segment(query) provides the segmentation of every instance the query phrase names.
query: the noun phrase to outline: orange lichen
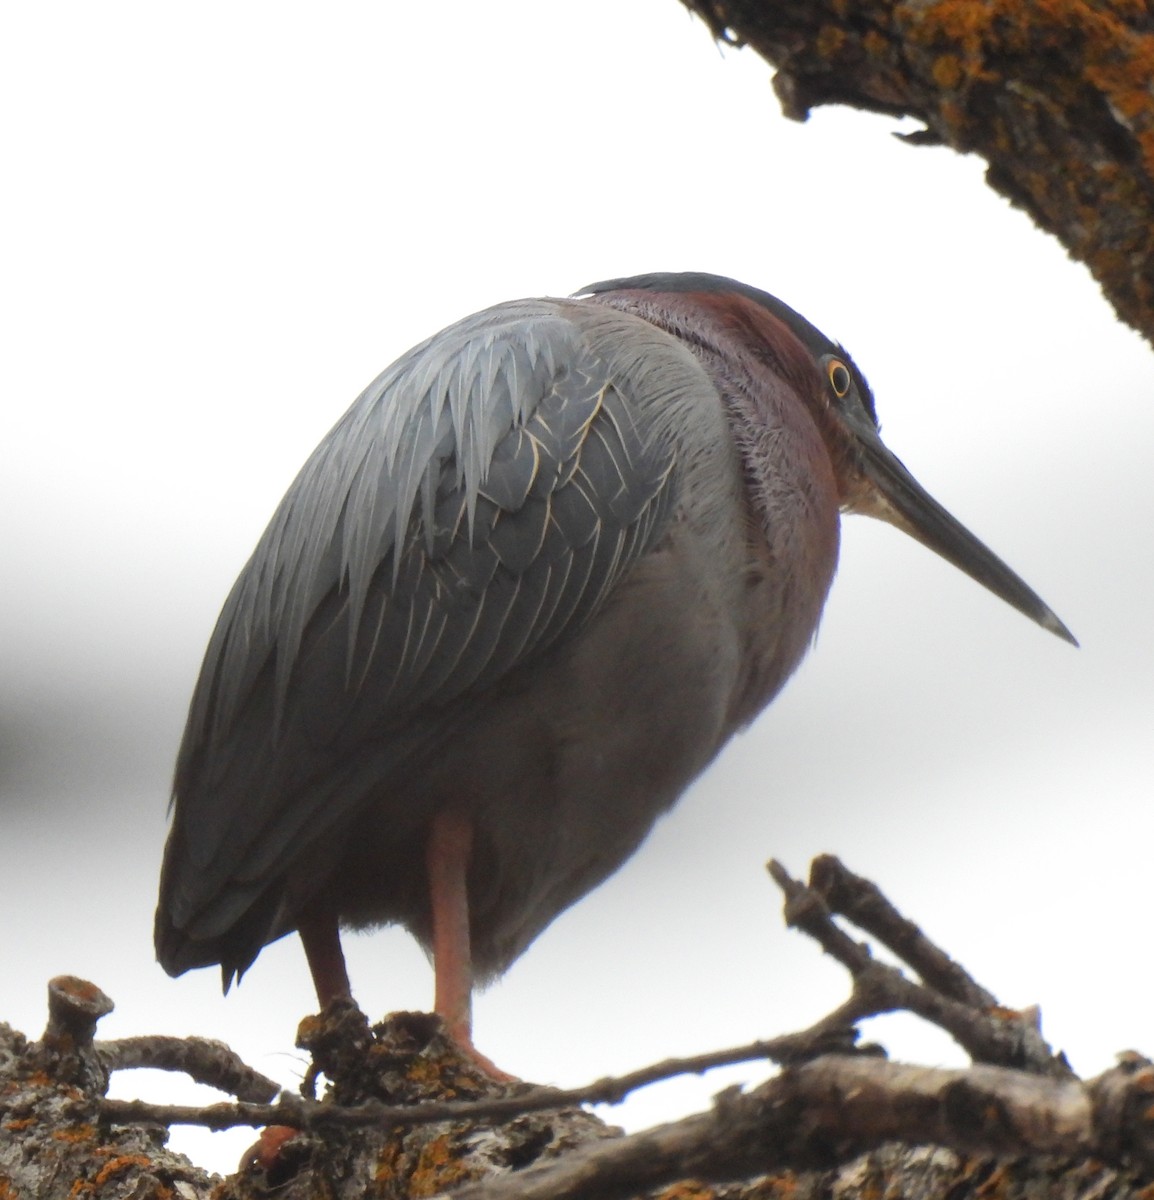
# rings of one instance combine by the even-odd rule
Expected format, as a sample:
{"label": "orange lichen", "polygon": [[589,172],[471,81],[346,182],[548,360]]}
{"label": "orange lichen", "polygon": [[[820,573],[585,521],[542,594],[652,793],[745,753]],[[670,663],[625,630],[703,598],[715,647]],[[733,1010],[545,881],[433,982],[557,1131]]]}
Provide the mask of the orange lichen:
{"label": "orange lichen", "polygon": [[[36,1124],[36,1118],[32,1117],[15,1119],[4,1124],[4,1129],[13,1132],[21,1132],[31,1127]],[[2,1194],[0,1194],[0,1200],[3,1200]]]}
{"label": "orange lichen", "polygon": [[[938,85],[953,90],[965,79],[997,79],[989,64],[1004,61],[1007,55],[1021,55],[1052,79],[1046,65],[1047,57],[1064,50],[1071,61],[1082,65],[1081,81],[1103,97],[1116,119],[1138,139],[1147,172],[1154,178],[1154,35],[1134,32],[1125,22],[1144,13],[1144,6],[1131,0],[1094,3],[1090,0],[983,0],[943,0],[925,5],[902,5],[897,14],[912,43],[944,50],[933,62],[932,71]],[[957,61],[945,63],[950,55]]]}
{"label": "orange lichen", "polygon": [[95,1130],[92,1125],[84,1124],[65,1129],[53,1130],[50,1135],[54,1140],[71,1143],[78,1143],[92,1140],[95,1136]]}
{"label": "orange lichen", "polygon": [[833,59],[843,49],[847,40],[846,32],[836,26],[826,24],[822,26],[817,36],[816,47],[818,53],[822,58]]}
{"label": "orange lichen", "polygon": [[890,42],[881,34],[875,30],[871,30],[863,36],[862,45],[867,55],[874,59],[884,59],[888,57],[890,49]]}
{"label": "orange lichen", "polygon": [[374,1168],[374,1182],[379,1183],[384,1183],[398,1177],[398,1165],[404,1152],[405,1134],[399,1130],[394,1130],[388,1136]]}
{"label": "orange lichen", "polygon": [[314,1014],[303,1017],[299,1024],[297,1034],[297,1044],[301,1046],[302,1042],[307,1045],[319,1038],[325,1029],[321,1014]]}
{"label": "orange lichen", "polygon": [[62,993],[83,1003],[90,1004],[103,997],[102,991],[91,982],[72,976],[56,977],[52,982]]}
{"label": "orange lichen", "polygon": [[979,56],[988,37],[988,29],[992,16],[991,5],[974,3],[970,0],[942,0],[942,2],[914,10],[907,6],[899,11],[899,15],[910,27],[910,34],[913,40],[930,44],[944,41],[954,43],[962,53],[971,58]]}
{"label": "orange lichen", "polygon": [[408,1181],[408,1195],[415,1197],[430,1197],[445,1191],[448,1187],[473,1177],[473,1173],[466,1169],[454,1153],[452,1141],[447,1134],[433,1138],[422,1147],[417,1162]]}
{"label": "orange lichen", "polygon": [[998,170],[1001,189],[1029,210],[1043,228],[1060,234],[1071,254],[1087,263],[1122,317],[1151,336],[1148,311],[1154,292],[1149,263],[1154,251],[1154,224],[1145,219],[1154,178],[1154,35],[1146,31],[1147,4],[1132,0],[902,0],[893,8],[894,36],[904,46],[906,60],[936,89],[936,117],[930,123],[950,144],[984,154]]}
{"label": "orange lichen", "polygon": [[950,90],[957,88],[963,80],[963,70],[961,60],[954,54],[944,54],[937,57],[934,61],[932,69],[933,78],[939,87]]}
{"label": "orange lichen", "polygon": [[714,1200],[717,1191],[696,1181],[682,1181],[657,1194],[656,1200]]}
{"label": "orange lichen", "polygon": [[765,1190],[765,1196],[774,1200],[793,1200],[797,1193],[798,1187],[796,1176],[791,1172],[787,1172],[769,1177],[759,1185],[759,1189]]}
{"label": "orange lichen", "polygon": [[98,1190],[110,1179],[116,1175],[122,1174],[134,1167],[144,1169],[150,1166],[150,1160],[145,1156],[137,1154],[126,1154],[117,1156],[111,1159],[100,1169],[94,1181],[94,1185]]}
{"label": "orange lichen", "polygon": [[960,129],[965,119],[964,109],[957,102],[947,101],[941,105],[940,114],[947,127],[951,129]]}
{"label": "orange lichen", "polygon": [[418,1057],[411,1061],[406,1071],[406,1076],[409,1081],[421,1088],[431,1088],[435,1085],[440,1088],[444,1088],[444,1098],[449,1099],[456,1098],[456,1092],[450,1080],[444,1078],[444,1063],[431,1058]]}

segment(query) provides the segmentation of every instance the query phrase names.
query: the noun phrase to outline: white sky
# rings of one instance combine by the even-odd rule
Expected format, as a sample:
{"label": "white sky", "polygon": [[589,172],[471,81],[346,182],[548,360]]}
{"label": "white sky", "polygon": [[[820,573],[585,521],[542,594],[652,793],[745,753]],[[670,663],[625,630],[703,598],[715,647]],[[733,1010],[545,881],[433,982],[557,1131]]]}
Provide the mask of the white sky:
{"label": "white sky", "polygon": [[[1075,652],[894,531],[860,518],[845,523],[841,566],[815,650],[785,694],[713,767],[622,873],[559,920],[477,1007],[477,1042],[501,1065],[530,1079],[567,1084],[803,1026],[844,995],[841,974],[780,923],[778,899],[761,866],[772,853],[800,874],[814,853],[832,850],[873,878],[1008,1004],[1041,1003],[1048,1035],[1087,1074],[1106,1067],[1116,1049],[1153,1046],[1145,933],[1152,820],[1151,490],[1146,479],[1153,427],[1154,358],[1113,316],[1086,272],[983,185],[980,162],[898,143],[885,119],[824,110],[803,127],[781,119],[765,64],[749,53],[720,53],[674,0],[455,3],[422,18],[401,4],[45,3],[0,12],[0,323],[0,542],[5,570],[0,596],[0,1018],[38,1035],[47,978],[63,971],[91,978],[118,1001],[103,1036],[162,1032],[220,1037],[287,1084],[304,1069],[293,1033],[313,998],[296,938],[267,949],[238,991],[223,999],[211,970],[170,981],[152,960],[151,926],[171,764],[200,657],[223,597],[300,462],[365,383],[410,344],[467,312],[516,295],[564,294],[596,279],[650,270],[717,270],[775,292],[847,345],[874,385],[888,442],[922,482],[1034,585],[1083,642]],[[429,1005],[430,971],[409,938],[394,931],[348,939],[354,991],[369,1014]],[[612,1117],[633,1127],[684,1113],[752,1067],[646,1091]],[[873,1031],[898,1057],[950,1061],[945,1042],[893,1021]],[[179,1134],[202,1164],[229,1170],[253,1136]],[[167,1078],[121,1075],[117,1094],[176,1097]]]}

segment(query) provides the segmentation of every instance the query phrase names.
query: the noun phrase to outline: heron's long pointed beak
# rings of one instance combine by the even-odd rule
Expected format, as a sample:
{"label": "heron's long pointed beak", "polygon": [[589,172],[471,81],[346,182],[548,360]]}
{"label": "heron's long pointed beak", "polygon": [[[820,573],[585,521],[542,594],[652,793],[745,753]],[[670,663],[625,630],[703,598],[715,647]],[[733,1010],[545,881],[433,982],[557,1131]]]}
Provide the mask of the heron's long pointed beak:
{"label": "heron's long pointed beak", "polygon": [[925,545],[1032,620],[1077,647],[1077,641],[1062,621],[1024,581],[926,492],[899,460],[884,445],[874,427],[864,428],[855,421],[854,438],[859,454],[858,463],[866,486],[859,488],[849,504],[848,509],[883,519]]}

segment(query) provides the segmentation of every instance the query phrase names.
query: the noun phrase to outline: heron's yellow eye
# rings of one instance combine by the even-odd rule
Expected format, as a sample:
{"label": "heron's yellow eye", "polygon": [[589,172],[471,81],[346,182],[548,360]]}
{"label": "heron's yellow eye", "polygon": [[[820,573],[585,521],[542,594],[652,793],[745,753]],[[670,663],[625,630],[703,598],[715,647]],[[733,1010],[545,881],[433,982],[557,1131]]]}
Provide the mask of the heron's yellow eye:
{"label": "heron's yellow eye", "polygon": [[831,359],[827,365],[828,378],[835,394],[839,399],[847,396],[852,384],[852,378],[849,370],[844,363],[836,359]]}

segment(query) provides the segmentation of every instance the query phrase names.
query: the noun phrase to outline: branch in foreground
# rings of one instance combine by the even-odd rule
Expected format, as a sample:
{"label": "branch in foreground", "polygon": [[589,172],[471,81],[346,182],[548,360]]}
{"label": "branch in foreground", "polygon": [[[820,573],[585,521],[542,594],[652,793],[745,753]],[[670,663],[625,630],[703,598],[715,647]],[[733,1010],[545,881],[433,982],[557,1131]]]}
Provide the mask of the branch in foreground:
{"label": "branch in foreground", "polygon": [[[796,1200],[868,1192],[854,1171],[908,1196],[973,1200],[994,1176],[1001,1200],[1016,1200],[1042,1185],[1049,1200],[1108,1194],[1112,1200],[1148,1200],[1139,1172],[1154,1168],[1154,1066],[1136,1055],[1089,1085],[1077,1081],[1024,1015],[1007,1011],[876,890],[832,858],[821,858],[804,886],[775,863],[769,868],[786,895],[786,919],[846,966],[854,982],[850,999],[805,1031],[728,1050],[665,1062],[577,1089],[503,1087],[476,1072],[443,1035],[440,1020],[425,1014],[397,1014],[373,1028],[351,1001],[339,1001],[302,1022],[298,1044],[312,1055],[309,1081],[328,1080],[324,1102],[282,1094],[278,1104],[241,1103],[192,1108],[103,1100],[108,1067],[171,1055],[165,1040],[93,1044],[94,1024],[112,1003],[90,984],[62,977],[50,987],[52,1017],[42,1043],[0,1052],[0,1180],[10,1169],[28,1172],[31,1159],[48,1165],[21,1183],[26,1193],[59,1200],[116,1171],[142,1195],[180,1183],[180,1196],[240,1200],[274,1189],[279,1200],[360,1195],[367,1177],[396,1197],[456,1191],[473,1200],[547,1196],[608,1200],[697,1177],[689,1192],[701,1200],[759,1200],[784,1188]],[[786,1069],[747,1095],[730,1088],[710,1111],[631,1137],[620,1136],[576,1105],[619,1100],[631,1090],[670,1076],[754,1058],[774,1059]],[[893,1065],[856,1047],[857,1020],[901,1008],[924,1016],[998,1064],[948,1072]],[[217,1188],[161,1154],[158,1125],[178,1120],[219,1128],[236,1123],[267,1126],[239,1173]],[[834,916],[853,919],[920,972],[919,982],[880,962],[839,925]],[[914,1151],[899,1152],[892,1142],[936,1145],[932,1191]],[[212,1045],[197,1040],[188,1053],[197,1070],[217,1060]],[[225,1054],[226,1074],[248,1080],[243,1064]],[[1077,1155],[1065,1166],[1025,1156]],[[46,1171],[64,1190],[45,1191]],[[1015,1191],[1006,1172],[1019,1171],[1022,1185]],[[992,1155],[1015,1157],[1014,1165],[997,1164]],[[922,1179],[910,1192],[907,1171]]]}
{"label": "branch in foreground", "polygon": [[580,1149],[561,1160],[465,1188],[454,1194],[457,1200],[616,1200],[687,1177],[718,1182],[750,1178],[785,1167],[827,1169],[885,1142],[930,1143],[960,1150],[1009,1155],[1059,1155],[1065,1158],[1088,1158],[1111,1153],[1098,1126],[1106,1093],[1132,1115],[1126,1151],[1154,1167],[1154,1121],[1146,1111],[1154,1073],[1148,1064],[1123,1079],[1095,1088],[1073,1080],[1053,1080],[995,1067],[948,1070],[911,1067],[869,1059],[831,1056],[787,1071],[747,1095],[723,1094],[712,1111],[614,1141]]}
{"label": "branch in foreground", "polygon": [[794,1051],[793,1036],[750,1043],[744,1046],[683,1058],[671,1058],[618,1077],[606,1077],[584,1086],[568,1089],[521,1085],[512,1095],[474,1100],[388,1105],[372,1101],[352,1106],[304,1100],[285,1094],[275,1103],[225,1103],[208,1106],[157,1105],[141,1101],[103,1100],[101,1107],[103,1117],[117,1124],[144,1122],[197,1125],[216,1130],[237,1126],[282,1125],[300,1129],[417,1126],[456,1121],[496,1122],[532,1113],[590,1104],[617,1104],[636,1089],[684,1074],[702,1074],[713,1068],[764,1059],[780,1062]]}

